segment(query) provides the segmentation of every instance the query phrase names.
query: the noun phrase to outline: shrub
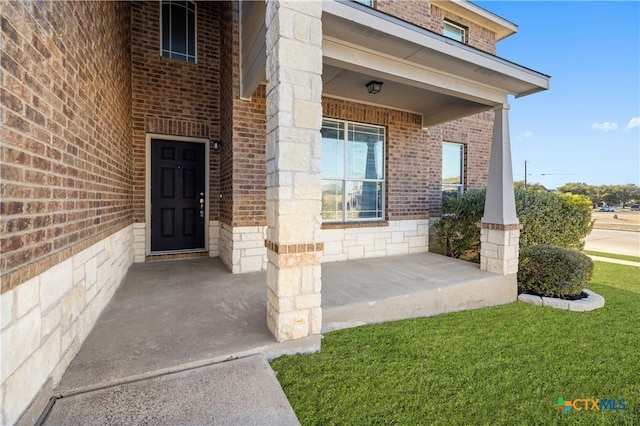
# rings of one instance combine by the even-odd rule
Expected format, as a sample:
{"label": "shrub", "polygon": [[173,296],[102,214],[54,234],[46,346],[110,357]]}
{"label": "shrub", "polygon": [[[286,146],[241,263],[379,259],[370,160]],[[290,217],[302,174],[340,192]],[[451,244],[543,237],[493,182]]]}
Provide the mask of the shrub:
{"label": "shrub", "polygon": [[[591,231],[593,224],[591,217],[591,205],[587,197],[579,195],[562,194],[531,190],[516,190],[515,194],[517,215],[523,227],[520,233],[520,250],[539,244],[545,244],[581,250],[583,246],[583,240]],[[479,249],[480,231],[476,226],[483,214],[486,190],[469,190],[457,198],[443,197],[443,216],[435,225],[437,236],[436,242],[445,248],[447,256],[474,260],[479,259]]]}
{"label": "shrub", "polygon": [[582,250],[584,244],[583,240],[591,232],[593,224],[591,217],[592,206],[588,198],[580,195],[563,194],[538,191],[517,190],[515,194],[517,215],[523,227],[520,234],[520,249],[523,250],[529,247],[540,244],[551,245]]}
{"label": "shrub", "polygon": [[482,190],[470,190],[456,197],[445,195],[443,199],[443,217],[434,225],[437,233],[436,243],[445,248],[447,257],[462,258],[479,263],[479,256],[480,234],[476,225],[483,213],[486,192]]}
{"label": "shrub", "polygon": [[518,288],[521,292],[550,297],[576,296],[586,287],[593,273],[593,261],[586,255],[576,250],[549,245],[534,245],[523,250],[520,254],[520,260],[518,274]]}

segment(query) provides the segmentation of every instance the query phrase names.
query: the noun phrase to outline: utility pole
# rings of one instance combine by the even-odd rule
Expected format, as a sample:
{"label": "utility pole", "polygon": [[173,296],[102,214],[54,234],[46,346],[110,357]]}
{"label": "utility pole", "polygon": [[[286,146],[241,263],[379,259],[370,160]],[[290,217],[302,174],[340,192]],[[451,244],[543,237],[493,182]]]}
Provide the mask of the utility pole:
{"label": "utility pole", "polygon": [[526,191],[527,187],[527,165],[528,161],[525,160],[524,163],[524,188]]}

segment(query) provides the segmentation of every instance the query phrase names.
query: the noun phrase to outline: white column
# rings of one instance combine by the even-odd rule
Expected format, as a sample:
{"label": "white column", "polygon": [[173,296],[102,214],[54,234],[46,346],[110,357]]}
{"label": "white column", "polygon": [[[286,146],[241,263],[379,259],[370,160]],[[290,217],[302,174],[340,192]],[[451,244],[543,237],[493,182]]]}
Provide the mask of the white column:
{"label": "white column", "polygon": [[495,113],[490,160],[487,190],[484,212],[481,222],[486,223],[508,225],[520,223],[516,214],[511,157],[508,114],[509,106],[505,104],[494,109]]}
{"label": "white column", "polygon": [[322,3],[318,1],[294,1],[274,0],[266,3],[267,140],[266,145],[267,177],[267,285],[268,289],[267,324],[277,341],[296,339],[321,332],[321,255],[323,247],[321,240],[321,138],[322,106],[321,102],[322,84],[322,28],[321,23]]}
{"label": "white column", "polygon": [[481,264],[481,269],[504,275],[516,275],[518,268],[518,259],[519,235],[521,227],[516,213],[511,158],[508,116],[509,105],[505,104],[495,108],[495,114],[486,199],[485,203],[484,214],[479,225],[481,229],[481,248],[480,252]]}

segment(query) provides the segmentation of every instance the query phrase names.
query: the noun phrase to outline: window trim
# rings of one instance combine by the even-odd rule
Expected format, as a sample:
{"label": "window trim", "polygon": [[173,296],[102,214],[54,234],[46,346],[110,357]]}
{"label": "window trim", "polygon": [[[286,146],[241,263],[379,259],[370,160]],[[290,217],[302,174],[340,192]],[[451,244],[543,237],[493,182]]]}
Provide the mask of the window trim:
{"label": "window trim", "polygon": [[[322,119],[323,123],[328,121],[340,124],[344,134],[344,156],[342,168],[343,174],[342,178],[329,177],[325,178],[323,169],[322,181],[335,181],[342,182],[343,188],[342,218],[338,219],[329,219],[321,218],[323,224],[354,224],[359,222],[374,223],[384,223],[386,219],[386,205],[387,161],[386,157],[387,141],[387,128],[384,126],[347,120],[324,117]],[[349,124],[354,125],[368,127],[382,130],[383,141],[383,154],[382,161],[383,179],[361,179],[349,178],[348,173],[348,164],[349,159],[348,155],[349,147]],[[380,216],[371,218],[349,218],[347,212],[346,192],[347,182],[376,182],[381,183],[381,203]]]}
{"label": "window trim", "polygon": [[441,190],[444,195],[445,191],[445,188],[458,188],[455,192],[458,196],[463,194],[466,190],[465,185],[466,175],[465,170],[467,149],[464,143],[448,141],[442,141],[442,153],[443,151],[441,167],[444,169],[444,148],[445,144],[453,145],[457,145],[461,147],[460,170],[460,177],[461,183],[452,184],[444,182],[444,173],[442,173],[441,180]]}
{"label": "window trim", "polygon": [[[166,58],[177,60],[189,63],[198,63],[198,42],[197,44],[198,37],[197,28],[198,30],[197,19],[198,15],[197,10],[197,2],[190,0],[180,0],[193,5],[193,16],[194,36],[193,40],[194,48],[193,56],[188,53],[189,44],[188,29],[188,25],[185,24],[186,36],[187,52],[185,53],[172,50],[171,45],[171,39],[172,33],[170,30],[169,39],[170,45],[167,49],[163,44],[163,5],[168,4],[171,6],[175,4],[176,0],[160,0],[159,26],[160,46],[160,56]],[[187,6],[186,10],[187,24],[188,24],[188,15],[191,11]],[[178,58],[174,57],[174,54],[186,57],[186,59]],[[177,6],[182,7],[181,5],[176,4]],[[169,25],[171,28],[171,23]]]}
{"label": "window trim", "polygon": [[[466,44],[467,38],[468,29],[467,27],[453,21],[445,18],[444,20],[443,29],[443,35],[448,38],[462,43]],[[452,37],[446,34],[447,29],[447,25],[455,28],[461,31],[462,35],[462,40]]]}

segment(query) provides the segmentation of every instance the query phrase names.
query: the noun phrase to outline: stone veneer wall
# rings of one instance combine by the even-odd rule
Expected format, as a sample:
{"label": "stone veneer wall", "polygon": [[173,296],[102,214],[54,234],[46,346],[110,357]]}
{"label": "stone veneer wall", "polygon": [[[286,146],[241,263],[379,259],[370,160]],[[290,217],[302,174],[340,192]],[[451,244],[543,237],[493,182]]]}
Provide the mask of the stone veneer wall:
{"label": "stone veneer wall", "polygon": [[1,8],[2,54],[1,66],[2,85],[1,108],[2,125],[0,209],[2,289],[0,299],[1,315],[0,424],[14,424],[31,403],[36,418],[25,415],[22,422],[33,424],[63,373],[121,280],[132,260],[132,189],[130,4],[125,2],[38,2],[4,1]]}
{"label": "stone veneer wall", "polygon": [[428,251],[428,232],[429,220],[425,219],[415,220],[390,221],[384,226],[370,226],[332,229],[323,229],[322,236],[324,247],[322,262],[344,261],[367,258],[419,253]]}
{"label": "stone veneer wall", "polygon": [[219,242],[220,234],[220,221],[209,221],[209,231],[208,235],[209,241],[209,257],[215,257],[219,256],[220,246]]}
{"label": "stone veneer wall", "polygon": [[259,271],[265,270],[267,263],[267,251],[265,245],[267,226],[241,227],[236,227],[232,228],[228,225],[223,223],[220,227],[219,250],[219,256],[228,268],[234,273],[241,273]]}
{"label": "stone veneer wall", "polygon": [[43,410],[55,387],[92,328],[101,312],[111,298],[133,261],[132,240],[133,227],[130,225],[56,265],[8,292],[3,293],[1,299],[1,380],[2,408],[0,412],[0,424],[13,424],[39,393],[40,399],[35,401],[30,418],[22,419],[25,424],[33,424]]}

